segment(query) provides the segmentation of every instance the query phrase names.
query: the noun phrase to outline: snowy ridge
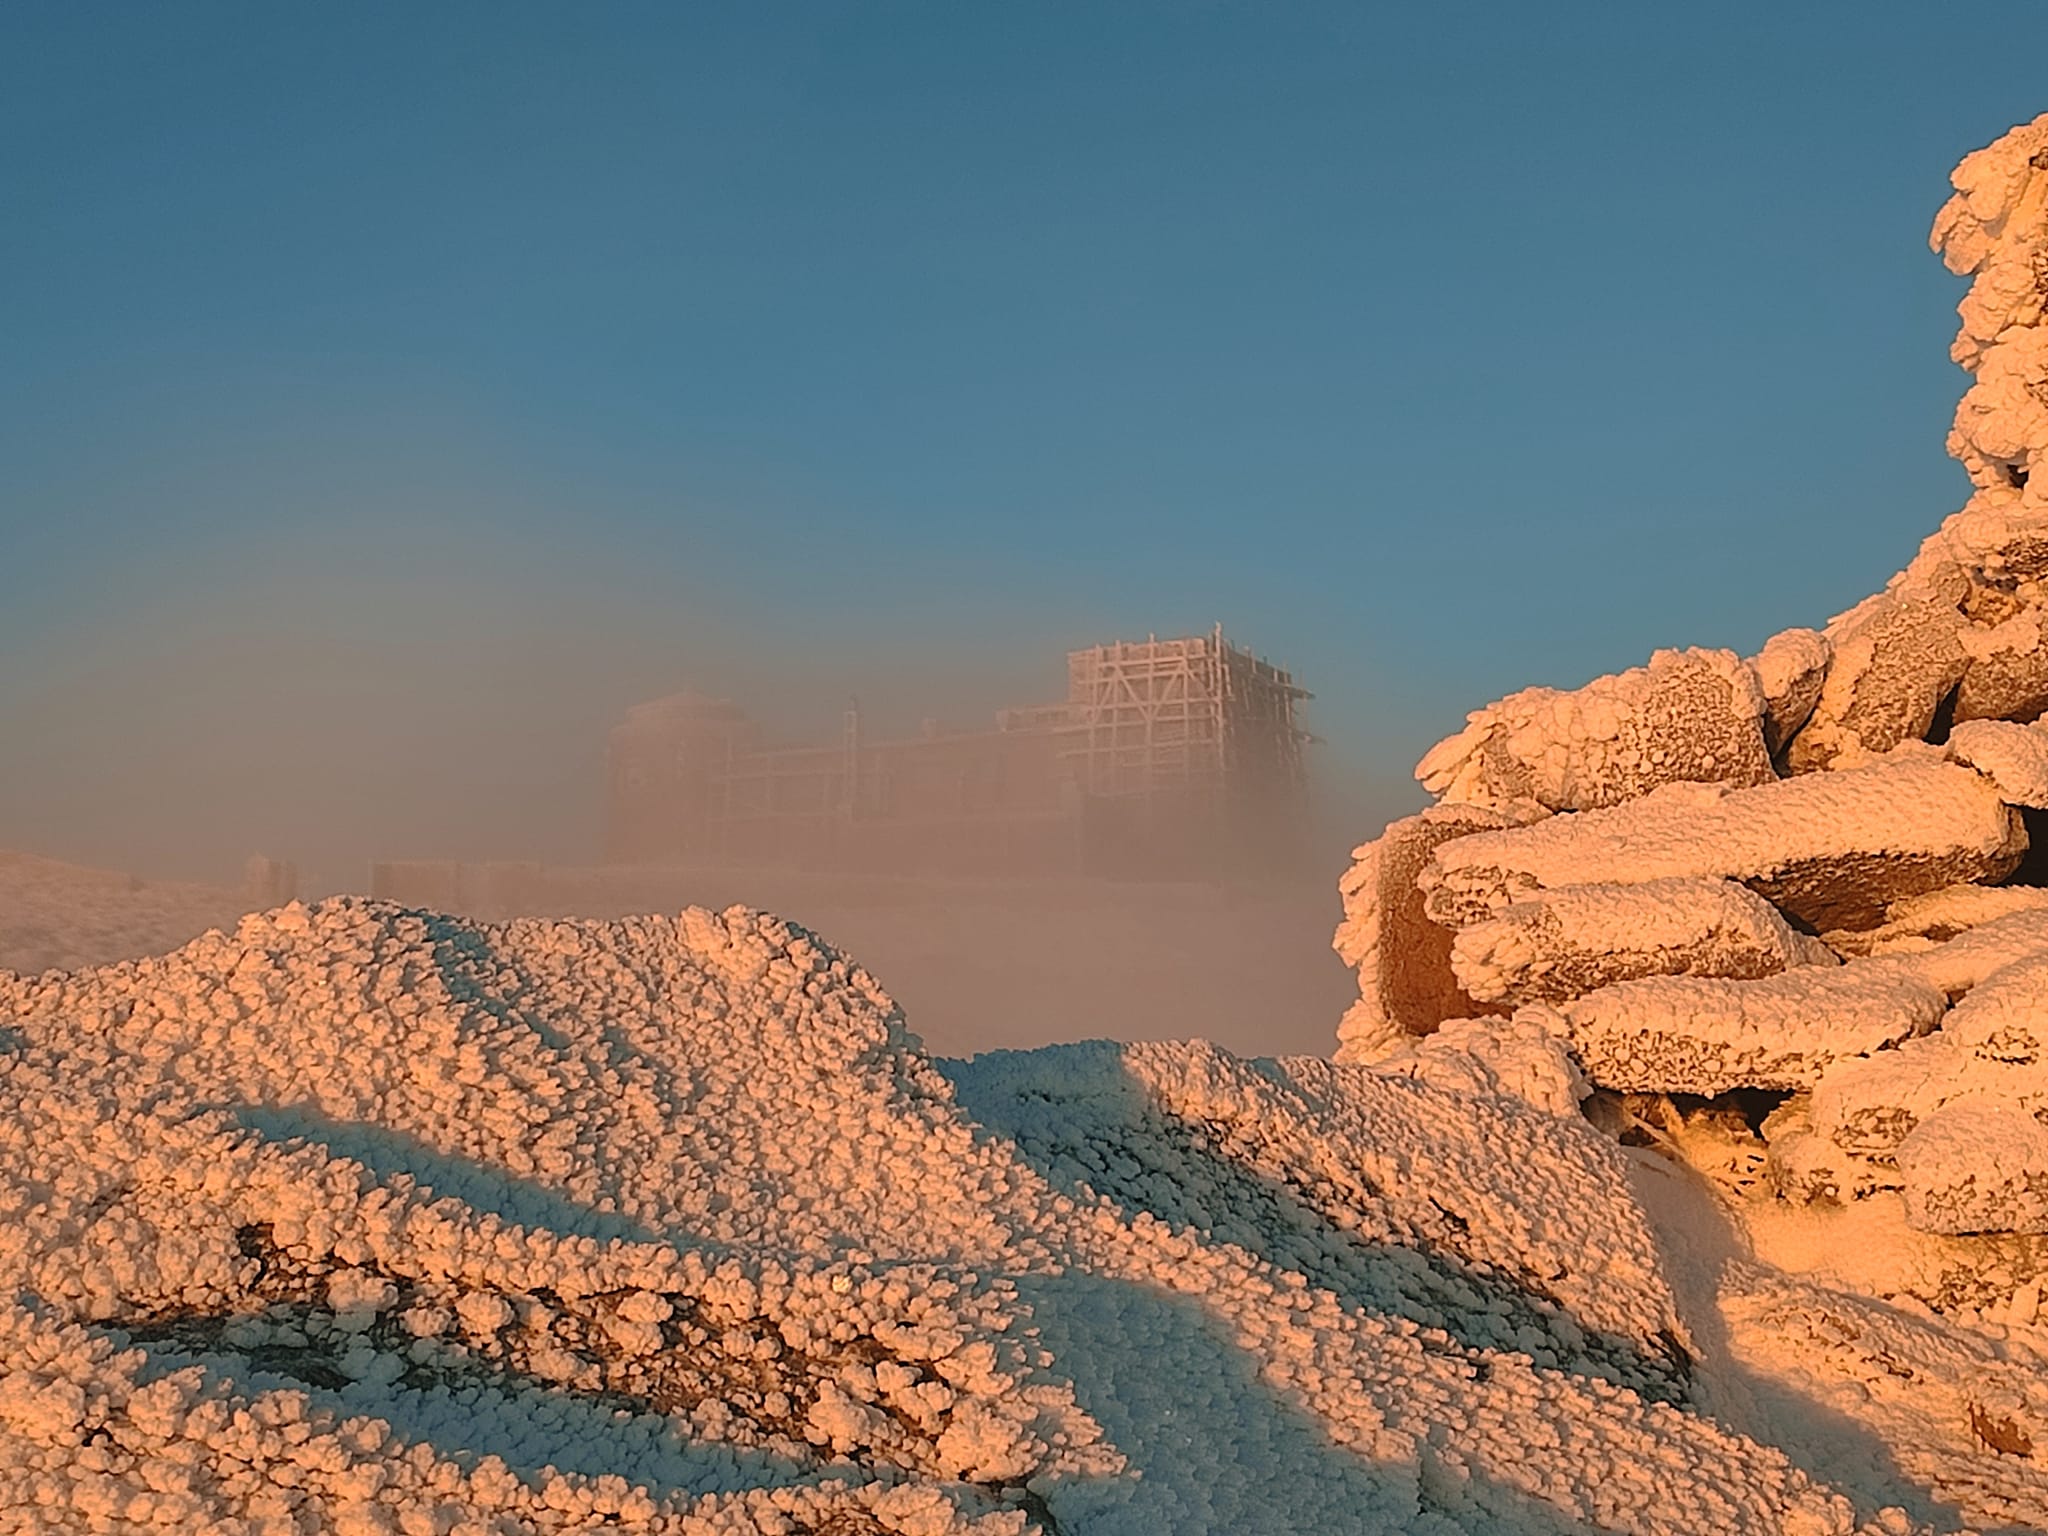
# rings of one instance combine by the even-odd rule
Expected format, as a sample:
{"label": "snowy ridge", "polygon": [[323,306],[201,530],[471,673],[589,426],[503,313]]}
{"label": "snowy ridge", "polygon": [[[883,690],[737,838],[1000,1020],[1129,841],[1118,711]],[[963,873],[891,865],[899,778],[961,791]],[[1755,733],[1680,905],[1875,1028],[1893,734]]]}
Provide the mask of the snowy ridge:
{"label": "snowy ridge", "polygon": [[[259,915],[164,958],[36,979],[0,976],[0,1302],[0,1457],[49,1509],[99,1515],[111,1528],[421,1530],[1159,1531],[1912,1530],[1912,1521],[1826,1487],[1778,1451],[1700,1415],[1697,1347],[1615,1145],[1578,1119],[1321,1061],[1245,1062],[1207,1045],[1085,1046],[947,1064],[927,1059],[875,983],[800,928],[745,911],[610,923],[467,924],[369,902],[339,901]],[[1660,1501],[1645,1517],[1641,1479],[1653,1467]]]}

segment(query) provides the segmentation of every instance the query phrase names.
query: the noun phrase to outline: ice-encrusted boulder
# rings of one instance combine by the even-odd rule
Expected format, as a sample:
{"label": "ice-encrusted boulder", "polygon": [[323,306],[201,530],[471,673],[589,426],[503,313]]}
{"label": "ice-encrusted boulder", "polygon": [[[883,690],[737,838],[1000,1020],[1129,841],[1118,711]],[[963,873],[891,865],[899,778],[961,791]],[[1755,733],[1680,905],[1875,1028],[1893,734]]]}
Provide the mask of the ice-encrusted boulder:
{"label": "ice-encrusted boulder", "polygon": [[1435,849],[1420,876],[1427,913],[1436,921],[1463,926],[1534,892],[1568,886],[1684,878],[1718,878],[1742,882],[1795,920],[1816,929],[1877,923],[1892,901],[1959,882],[1999,879],[2016,868],[2027,847],[2024,827],[1990,781],[1969,769],[1928,758],[1909,758],[1738,789],[1699,785],[1669,786],[1628,804],[1455,839]]}
{"label": "ice-encrusted boulder", "polygon": [[1764,734],[1766,701],[1755,672],[1728,650],[1658,651],[1646,666],[1598,679],[1575,691],[1528,688],[1471,714],[1465,727],[1426,753],[1415,773],[1427,789],[1448,801],[1500,806],[1530,799],[1555,812],[1621,804],[1661,784],[1684,781],[1756,784],[1773,776]]}
{"label": "ice-encrusted boulder", "polygon": [[1810,1097],[1798,1094],[1767,1116],[1760,1130],[1766,1145],[1766,1174],[1777,1195],[1800,1206],[1824,1200],[1841,1205],[1899,1185],[1896,1168],[1851,1151],[1813,1125]]}
{"label": "ice-encrusted boulder", "polygon": [[1953,719],[1964,722],[1982,719],[2033,721],[2048,710],[2048,607],[2033,601],[1994,624],[1961,632],[1967,660],[1955,699]]}
{"label": "ice-encrusted boulder", "polygon": [[1927,950],[1969,930],[2016,914],[2048,908],[2048,888],[2022,885],[1990,886],[1964,884],[1945,887],[1888,904],[1883,921],[1871,929],[1831,930],[1822,936],[1831,948],[1844,956]]}
{"label": "ice-encrusted boulder", "polygon": [[1947,999],[1901,960],[1861,960],[1833,968],[1809,966],[1754,980],[1669,976],[1623,982],[1558,1005],[1531,1005],[1516,1016],[1536,1020],[1566,1041],[1591,1082],[1612,1090],[1716,1095],[1740,1088],[1791,1090],[1814,1086],[1832,1062],[1862,1056],[1927,1032],[1941,1018]]}
{"label": "ice-encrusted boulder", "polygon": [[1861,762],[1905,742],[1926,737],[1942,699],[1954,689],[1965,672],[1966,655],[1961,638],[1963,620],[1954,607],[1936,600],[1907,601],[1882,593],[1832,622],[1827,632],[1832,658],[1818,701],[1785,750],[1785,762],[1794,773]]}
{"label": "ice-encrusted boulder", "polygon": [[1865,1156],[1889,1156],[1915,1125],[1948,1101],[1970,1067],[1970,1055],[1942,1032],[1904,1042],[1898,1048],[1844,1058],[1823,1071],[1813,1090],[1810,1117],[1814,1129],[1844,1151]]}
{"label": "ice-encrusted boulder", "polygon": [[1516,824],[1516,817],[1482,807],[1446,804],[1391,823],[1376,840],[1354,850],[1353,863],[1339,885],[1345,914],[1333,942],[1338,954],[1360,977],[1360,997],[1340,1022],[1338,1060],[1366,1060],[1412,1034],[1426,1033],[1444,1019],[1482,1013],[1483,1005],[1463,992],[1450,964],[1452,932],[1427,916],[1416,879],[1435,847],[1454,838]]}
{"label": "ice-encrusted boulder", "polygon": [[1918,975],[1956,1000],[2004,969],[2048,951],[2048,908],[2031,901],[2002,914],[1967,928],[1946,941],[1918,951],[1906,957]]}
{"label": "ice-encrusted boulder", "polygon": [[2033,1115],[2009,1105],[1975,1101],[1947,1106],[1916,1127],[1899,1146],[1896,1154],[1909,1221],[1920,1230],[1937,1233],[2048,1232],[2048,1129]]}
{"label": "ice-encrusted boulder", "polygon": [[1763,701],[1763,720],[1767,750],[1775,757],[1810,716],[1823,691],[1833,651],[1826,635],[1804,627],[1788,629],[1773,636],[1748,663],[1757,678]]}
{"label": "ice-encrusted boulder", "polygon": [[1943,1035],[1981,1059],[2027,1065],[2048,1060],[2048,950],[2043,950],[1995,971],[1957,1003],[1944,1021]]}
{"label": "ice-encrusted boulder", "polygon": [[1485,1002],[1563,1001],[1621,981],[1665,974],[1755,979],[1797,965],[1838,964],[1837,956],[1820,940],[1794,931],[1768,902],[1741,885],[1724,879],[1676,877],[1635,884],[1595,884],[1540,891],[1458,930],[1451,944],[1452,970],[1468,994]]}
{"label": "ice-encrusted boulder", "polygon": [[1370,1063],[1371,1070],[1382,1075],[1407,1077],[1459,1092],[1516,1098],[1554,1115],[1572,1115],[1591,1089],[1562,1042],[1532,1019],[1450,1019],[1426,1037],[1414,1038]]}
{"label": "ice-encrusted boulder", "polygon": [[1995,720],[1972,720],[1955,725],[1947,743],[1948,755],[1955,761],[1973,768],[1992,780],[2007,803],[2034,809],[2048,809],[2048,732],[2036,727]]}

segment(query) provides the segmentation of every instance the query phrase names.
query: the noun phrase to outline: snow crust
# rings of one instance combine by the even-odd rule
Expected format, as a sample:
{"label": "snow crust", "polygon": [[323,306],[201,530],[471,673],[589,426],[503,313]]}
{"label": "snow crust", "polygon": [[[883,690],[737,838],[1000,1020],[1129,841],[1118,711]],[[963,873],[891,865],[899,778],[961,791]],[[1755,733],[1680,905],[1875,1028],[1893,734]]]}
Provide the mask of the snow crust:
{"label": "snow crust", "polygon": [[1843,1490],[1703,1410],[1702,1357],[1620,1149],[1578,1117],[1412,1075],[1303,1058],[1249,1062],[1202,1043],[1069,1046],[948,1063],[927,1058],[875,981],[802,928],[753,912],[487,926],[346,899],[252,917],[161,958],[0,984],[0,1464],[57,1529],[849,1531],[1904,1531],[1930,1528],[1866,1490]]}

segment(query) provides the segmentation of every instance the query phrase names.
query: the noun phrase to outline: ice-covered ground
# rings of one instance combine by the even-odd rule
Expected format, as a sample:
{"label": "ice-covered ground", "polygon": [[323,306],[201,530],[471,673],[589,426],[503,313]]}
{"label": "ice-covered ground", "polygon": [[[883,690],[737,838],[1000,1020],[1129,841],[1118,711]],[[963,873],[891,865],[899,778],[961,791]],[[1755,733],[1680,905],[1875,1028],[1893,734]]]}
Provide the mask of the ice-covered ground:
{"label": "ice-covered ground", "polygon": [[927,1056],[875,980],[800,929],[753,912],[487,925],[344,899],[253,916],[164,957],[39,978],[0,977],[0,1452],[11,1497],[47,1529],[1024,1531],[1884,1531],[2048,1523],[2048,1468],[2020,1442],[2048,1438],[2047,1336],[2029,1327],[1940,1323],[1763,1265],[1696,1174],[1522,1098],[1305,1057],[1246,1061],[1205,1043],[1082,1044],[954,1061]]}

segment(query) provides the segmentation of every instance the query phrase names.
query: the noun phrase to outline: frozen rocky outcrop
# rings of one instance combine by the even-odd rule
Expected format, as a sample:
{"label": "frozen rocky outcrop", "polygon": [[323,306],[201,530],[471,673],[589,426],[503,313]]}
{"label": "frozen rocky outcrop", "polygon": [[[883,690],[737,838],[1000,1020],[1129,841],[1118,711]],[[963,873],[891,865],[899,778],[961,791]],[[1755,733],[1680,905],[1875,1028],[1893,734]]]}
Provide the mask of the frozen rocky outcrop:
{"label": "frozen rocky outcrop", "polygon": [[1540,891],[1456,931],[1450,958],[1455,976],[1471,996],[1487,1002],[1563,1001],[1621,981],[1666,974],[1755,979],[1798,965],[1838,964],[1838,957],[1820,940],[1794,931],[1769,903],[1741,885],[1722,879],[1676,877],[1635,884],[1594,884]]}
{"label": "frozen rocky outcrop", "polygon": [[[1930,239],[1952,271],[1970,278],[1952,358],[1972,375],[1948,437],[1974,488],[1886,585],[1817,629],[1786,628],[1744,662],[1721,650],[1657,651],[1650,664],[1569,690],[1530,688],[1483,708],[1423,758],[1416,775],[1443,803],[1423,815],[1536,804],[1552,814],[1431,837],[1425,856],[1374,867],[1374,902],[1425,934],[1438,987],[1394,1010],[1368,1000],[1347,1025],[1390,1070],[1496,1093],[1471,1051],[1388,1044],[1395,1030],[1505,1043],[1537,1027],[1561,1044],[1596,1093],[1591,1111],[1613,1130],[1677,1149],[1740,1196],[1759,1181],[1798,1204],[1887,1206],[1947,1241],[1986,1231],[2034,1235],[2030,1138],[2048,1117],[2048,849],[2029,846],[2048,829],[2048,114],[1964,159]],[[1996,1125],[2018,1173],[1964,1157],[1971,1127]],[[1472,1005],[1512,1011],[1509,1020],[1468,1022]]]}
{"label": "frozen rocky outcrop", "polygon": [[1576,691],[1529,688],[1471,714],[1464,729],[1431,749],[1415,772],[1426,788],[1448,801],[1502,806],[1530,799],[1553,811],[1574,811],[1624,803],[1661,784],[1683,781],[1755,784],[1772,777],[1765,735],[1766,700],[1756,673],[1730,651],[1657,651],[1647,666],[1599,679]]}
{"label": "frozen rocky outcrop", "polygon": [[2048,377],[2048,337],[2042,309],[2048,301],[2048,117],[2044,115],[1965,159],[1954,175],[1956,191],[1935,221],[1930,241],[1952,271],[1973,279],[1958,309],[1961,324],[1950,355],[1974,376],[1957,409],[1948,444],[1977,488],[1968,505],[1942,526],[1908,574],[1947,564],[1968,583],[1961,603],[1973,626],[1964,636],[1969,661],[1956,702],[1956,718],[2034,719],[2048,706],[2048,658],[2041,643],[2048,558],[2048,485],[2035,474],[2048,450],[2048,407],[2044,407],[2042,381]]}

